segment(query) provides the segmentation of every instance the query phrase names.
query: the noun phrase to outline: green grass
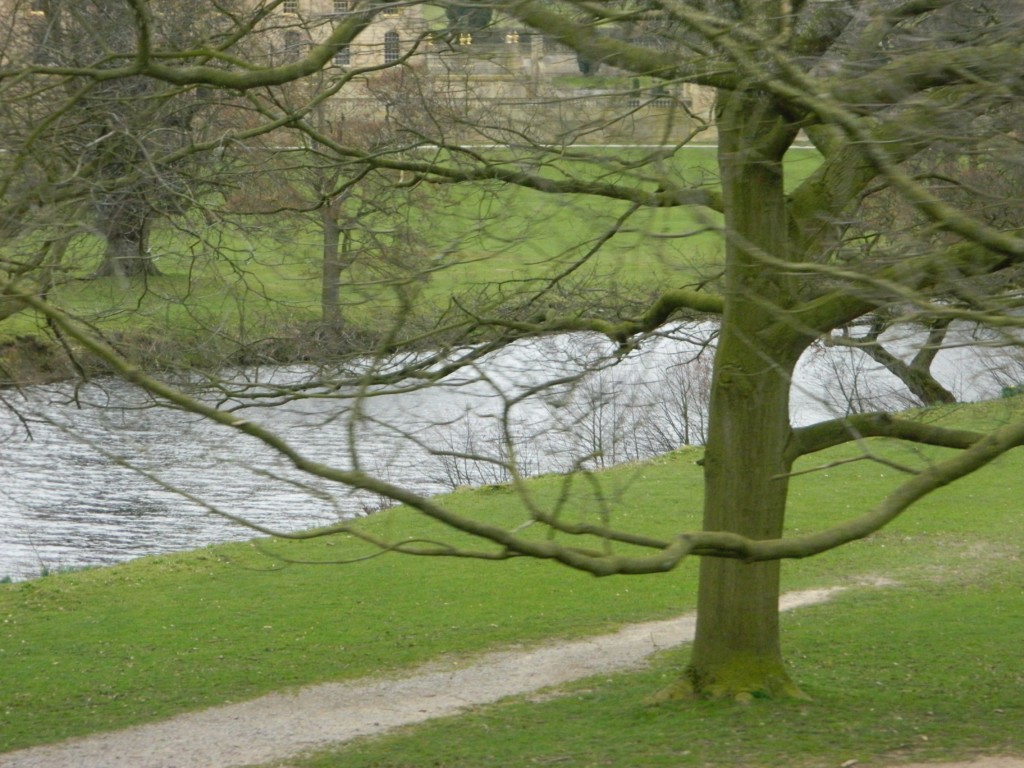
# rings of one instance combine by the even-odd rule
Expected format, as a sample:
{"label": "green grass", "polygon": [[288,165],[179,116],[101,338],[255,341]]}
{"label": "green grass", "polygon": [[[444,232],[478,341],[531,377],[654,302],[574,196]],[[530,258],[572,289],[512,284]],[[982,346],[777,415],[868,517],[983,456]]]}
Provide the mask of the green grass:
{"label": "green grass", "polygon": [[[552,195],[493,182],[468,185],[422,186],[412,191],[401,222],[413,235],[412,252],[400,268],[378,269],[373,262],[347,270],[341,299],[346,319],[357,329],[379,329],[393,322],[408,323],[413,329],[430,327],[455,297],[487,316],[500,303],[535,294],[554,276],[568,274],[558,306],[594,304],[614,289],[618,301],[642,301],[668,286],[686,285],[715,275],[721,255],[718,215],[682,207],[640,210],[620,221],[628,205],[599,197]],[[319,317],[321,238],[313,220],[260,221],[245,230],[223,223],[211,224],[190,213],[172,221],[159,221],[150,243],[163,275],[127,285],[115,279],[87,279],[99,263],[102,244],[90,234],[73,241],[63,262],[69,267],[48,297],[127,345],[137,345],[142,363],[189,365],[221,360],[236,364],[240,348],[274,339],[296,342]],[[717,186],[714,148],[691,148],[664,159],[657,150],[578,149],[559,166],[545,166],[541,173],[555,179],[568,170],[582,178],[653,187],[660,184]],[[43,323],[28,312],[0,322],[0,341],[41,333]],[[793,151],[788,166],[791,186],[807,176],[820,160],[816,153]],[[416,293],[415,316],[406,314],[397,296]],[[363,222],[387,231],[394,221]],[[35,241],[31,236],[21,247],[31,250]],[[594,247],[614,229],[615,235]]]}
{"label": "green grass", "polygon": [[[387,558],[351,567],[292,567],[279,571],[260,570],[275,565],[250,547],[238,545],[0,587],[0,656],[6,673],[0,705],[0,750],[160,718],[181,710],[251,697],[275,689],[325,680],[358,677],[419,663],[444,653],[463,654],[517,642],[535,642],[549,636],[593,633],[620,622],[638,620],[652,614],[667,615],[688,607],[689,576],[682,572],[650,581],[639,599],[616,599],[628,585],[559,572],[539,562],[500,565]],[[324,544],[302,552],[324,558],[345,547]]]}
{"label": "green grass", "polygon": [[[465,656],[500,647],[603,632],[627,622],[672,616],[694,607],[695,562],[666,575],[596,579],[536,560],[501,563],[388,556],[349,566],[286,566],[279,557],[334,561],[366,552],[357,542],[341,537],[302,543],[235,544],[0,586],[0,751],[123,726],[292,686],[400,670],[445,654]],[[372,765],[442,765],[527,764],[559,760],[571,765],[837,764],[833,758],[949,754],[987,749],[1020,749],[1024,578],[1020,570],[1022,535],[1016,490],[1024,458],[1015,454],[928,498],[879,535],[828,554],[784,565],[785,589],[856,583],[859,576],[888,576],[903,586],[870,591],[858,588],[834,603],[785,616],[784,638],[795,677],[814,698],[811,703],[650,709],[642,701],[678,673],[681,655],[672,651],[647,671],[573,685],[571,696],[539,704],[518,700],[382,741],[354,746],[317,764]],[[700,502],[699,452],[685,451],[599,474],[603,497],[617,500],[613,520],[623,527],[663,534],[696,527]],[[896,481],[891,468],[860,461],[795,479],[790,528],[823,527],[876,500]],[[447,500],[455,509],[512,524],[524,516],[513,494],[501,487],[457,492]],[[922,414],[962,425],[991,425],[1019,415],[1024,403],[1015,399]],[[377,535],[439,535],[439,530],[406,510],[393,508],[364,521]],[[580,483],[571,509],[584,518],[596,513],[594,488]],[[872,447],[907,461],[927,462],[935,452],[913,453],[872,440]],[[545,476],[531,483],[539,499],[558,494],[563,479]],[[854,455],[846,446],[816,460],[825,463]]]}
{"label": "green grass", "polygon": [[792,671],[812,700],[783,702],[756,701],[747,707],[719,702],[649,706],[650,692],[668,684],[686,659],[686,649],[664,652],[644,671],[589,679],[563,688],[561,697],[519,697],[460,716],[439,720],[390,736],[363,741],[294,765],[321,768],[329,766],[392,768],[430,765],[450,768],[489,765],[641,766],[838,766],[852,759],[865,766],[1021,751],[1024,747],[1024,699],[1019,695],[1024,679],[1018,652],[1024,637],[1024,581],[1017,570],[1002,569],[1003,580],[988,584],[922,583],[871,591],[855,590],[828,604],[786,614],[782,622]]}

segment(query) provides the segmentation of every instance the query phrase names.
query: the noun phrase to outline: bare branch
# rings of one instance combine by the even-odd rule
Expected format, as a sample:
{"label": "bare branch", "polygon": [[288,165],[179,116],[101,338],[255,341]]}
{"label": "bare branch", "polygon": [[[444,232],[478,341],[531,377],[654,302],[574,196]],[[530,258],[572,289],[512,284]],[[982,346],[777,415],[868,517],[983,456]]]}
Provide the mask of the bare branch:
{"label": "bare branch", "polygon": [[975,445],[985,438],[984,434],[970,431],[949,429],[904,418],[898,418],[886,413],[856,414],[794,430],[792,443],[789,452],[790,459],[824,450],[828,448],[869,437],[887,437],[920,444],[959,449],[967,449]]}
{"label": "bare branch", "polygon": [[705,556],[734,557],[750,562],[780,559],[797,559],[815,555],[865,537],[881,529],[905,511],[914,503],[930,493],[976,471],[1007,452],[1024,444],[1024,422],[1009,425],[982,437],[956,456],[933,464],[894,490],[877,506],[863,515],[820,532],[791,538],[755,541],[734,534],[707,532],[687,535],[693,554]]}

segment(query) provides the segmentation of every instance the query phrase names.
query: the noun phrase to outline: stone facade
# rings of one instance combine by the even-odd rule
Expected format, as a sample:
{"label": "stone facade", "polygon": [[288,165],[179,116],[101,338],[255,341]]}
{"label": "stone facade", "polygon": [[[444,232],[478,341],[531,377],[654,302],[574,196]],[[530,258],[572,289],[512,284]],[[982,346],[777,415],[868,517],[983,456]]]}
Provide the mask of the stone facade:
{"label": "stone facade", "polygon": [[[606,66],[600,69],[600,78],[583,78],[575,52],[543,36],[502,24],[472,33],[447,32],[444,13],[419,4],[396,3],[380,12],[347,48],[338,52],[321,82],[327,83],[341,75],[352,77],[329,102],[328,110],[338,119],[358,116],[362,121],[409,120],[414,112],[435,110],[444,115],[445,140],[487,143],[539,142],[561,144],[610,143],[674,144],[694,137],[708,142],[716,139],[711,124],[712,92],[688,84],[652,86]],[[352,0],[286,0],[265,18],[249,41],[244,56],[271,67],[298,58],[352,13]],[[0,0],[0,13],[6,21],[9,41],[14,31],[43,25],[46,0]],[[217,24],[218,11],[207,8],[211,24]],[[591,79],[602,87],[586,87]],[[235,0],[243,5],[255,0]],[[386,65],[401,62],[398,69]]]}
{"label": "stone facade", "polygon": [[[703,142],[716,140],[710,124],[713,92],[690,85],[643,87],[627,75],[605,66],[600,72],[604,83],[618,75],[622,85],[602,88],[582,88],[580,66],[575,52],[538,34],[501,24],[471,33],[448,33],[443,15],[428,22],[421,4],[398,4],[380,13],[349,47],[334,58],[336,68],[360,74],[333,99],[330,109],[338,118],[358,116],[363,120],[409,120],[411,115],[398,115],[394,87],[399,78],[368,70],[401,60],[416,86],[406,83],[420,101],[419,108],[406,101],[406,109],[435,110],[446,115],[445,140],[510,144],[516,140],[563,144],[639,143],[644,144],[673,144],[695,137]],[[293,0],[280,8],[281,37],[293,40],[284,47],[286,55],[295,55],[294,46],[315,43],[350,13],[350,0]],[[373,80],[390,80],[387,88],[374,87]]]}

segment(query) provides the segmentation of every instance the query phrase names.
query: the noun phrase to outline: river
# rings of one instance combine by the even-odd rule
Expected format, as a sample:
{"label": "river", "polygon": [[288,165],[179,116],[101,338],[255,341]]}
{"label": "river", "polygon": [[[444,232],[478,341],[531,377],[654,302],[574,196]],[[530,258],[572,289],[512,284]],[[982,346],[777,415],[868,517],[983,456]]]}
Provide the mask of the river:
{"label": "river", "polygon": [[[112,378],[76,388],[68,383],[0,393],[0,578],[24,579],[57,569],[109,564],[145,555],[252,537],[252,531],[213,512],[215,508],[279,530],[299,530],[374,511],[383,501],[303,476],[255,439],[152,401],[146,394]],[[700,440],[706,415],[703,404],[709,370],[708,356],[696,354],[712,331],[708,326],[678,327],[671,337],[653,340],[621,359],[609,358],[609,344],[588,335],[570,335],[513,344],[445,385],[359,399],[318,396],[278,406],[245,409],[244,418],[264,423],[315,460],[344,467],[357,466],[427,495],[460,485],[505,481],[508,450],[500,425],[506,416],[519,470],[525,474],[568,470],[585,453],[601,452],[590,464],[605,465],[644,457]],[[857,351],[821,347],[804,356],[793,385],[792,418],[799,425],[842,414],[854,403],[860,409],[905,406],[898,382]],[[965,400],[993,398],[1013,377],[1011,360],[962,333],[959,342],[940,354],[934,368],[940,380]],[[600,372],[520,399],[524,392],[549,378],[568,377],[601,360]],[[270,371],[263,380],[298,381],[310,373],[302,367]],[[494,461],[473,461],[457,454],[488,456]]]}

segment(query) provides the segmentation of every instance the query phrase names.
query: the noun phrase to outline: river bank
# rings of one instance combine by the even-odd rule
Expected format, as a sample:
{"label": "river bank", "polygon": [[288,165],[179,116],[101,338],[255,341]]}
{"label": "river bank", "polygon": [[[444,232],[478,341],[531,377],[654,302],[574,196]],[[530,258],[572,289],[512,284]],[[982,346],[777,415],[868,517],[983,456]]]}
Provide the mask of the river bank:
{"label": "river bank", "polygon": [[[596,468],[646,459],[703,439],[710,368],[706,355],[700,356],[714,327],[695,323],[622,356],[606,339],[590,334],[570,334],[514,343],[481,359],[446,382],[365,392],[357,375],[323,380],[318,365],[269,363],[224,372],[219,385],[197,394],[260,422],[317,462],[342,468],[359,465],[378,477],[396,479],[418,493],[431,495],[470,485],[500,485],[511,480],[508,449],[513,448],[519,475],[571,472],[579,461]],[[385,500],[302,474],[264,444],[166,406],[120,380],[98,376],[85,383],[23,386],[6,397],[0,416],[0,472],[8,499],[0,508],[0,577],[27,578],[66,568],[84,567],[248,537],[251,533],[221,511],[274,530],[292,531],[325,525],[380,509]],[[849,413],[851,407],[898,410],[902,402],[898,383],[878,366],[850,371],[847,348],[820,348],[806,355],[797,370],[791,396],[791,419],[798,426]],[[955,347],[937,358],[936,368],[964,399],[999,397],[1001,382],[989,348]],[[42,371],[53,355],[26,341],[18,352]]]}

